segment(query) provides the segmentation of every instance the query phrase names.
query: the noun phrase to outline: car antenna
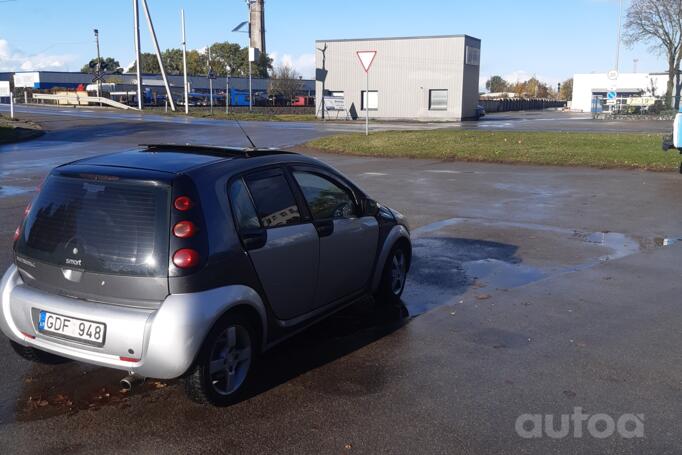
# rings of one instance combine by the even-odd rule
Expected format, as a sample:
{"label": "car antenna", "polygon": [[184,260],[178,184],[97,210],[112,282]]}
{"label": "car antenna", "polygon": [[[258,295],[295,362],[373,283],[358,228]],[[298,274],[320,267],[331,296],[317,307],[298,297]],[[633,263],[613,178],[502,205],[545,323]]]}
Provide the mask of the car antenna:
{"label": "car antenna", "polygon": [[254,143],[250,137],[246,132],[236,117],[233,118],[233,119],[252,147],[252,150],[257,150],[258,148]]}

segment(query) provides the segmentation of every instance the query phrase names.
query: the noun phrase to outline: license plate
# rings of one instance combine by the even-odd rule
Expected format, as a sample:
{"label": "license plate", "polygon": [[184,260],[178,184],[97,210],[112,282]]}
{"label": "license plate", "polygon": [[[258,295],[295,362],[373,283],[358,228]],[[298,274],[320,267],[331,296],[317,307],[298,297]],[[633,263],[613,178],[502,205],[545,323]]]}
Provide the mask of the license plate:
{"label": "license plate", "polygon": [[104,344],[106,329],[105,324],[52,313],[45,311],[40,311],[39,322],[39,330],[44,333],[87,342],[91,344],[100,345]]}

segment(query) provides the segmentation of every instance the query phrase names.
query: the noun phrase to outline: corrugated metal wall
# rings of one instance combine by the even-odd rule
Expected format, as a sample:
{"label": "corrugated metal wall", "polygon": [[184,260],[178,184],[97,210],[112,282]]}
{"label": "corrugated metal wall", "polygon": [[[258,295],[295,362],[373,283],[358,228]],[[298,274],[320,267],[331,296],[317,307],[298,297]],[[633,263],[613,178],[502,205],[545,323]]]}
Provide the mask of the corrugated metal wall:
{"label": "corrugated metal wall", "polygon": [[[474,116],[478,98],[479,65],[465,65],[465,45],[480,48],[480,41],[474,38],[462,36],[442,37],[429,37],[359,40],[316,41],[316,48],[320,49],[327,45],[324,69],[322,62],[322,52],[316,51],[317,82],[316,91],[318,111],[321,102],[322,88],[322,78],[326,76],[324,83],[326,91],[344,92],[346,107],[352,114],[362,118],[365,114],[361,109],[361,94],[366,85],[365,74],[355,52],[365,50],[376,50],[377,54],[369,74],[369,91],[378,90],[378,110],[370,110],[370,118],[434,120],[455,120]],[[429,110],[429,90],[448,90],[447,110]]]}

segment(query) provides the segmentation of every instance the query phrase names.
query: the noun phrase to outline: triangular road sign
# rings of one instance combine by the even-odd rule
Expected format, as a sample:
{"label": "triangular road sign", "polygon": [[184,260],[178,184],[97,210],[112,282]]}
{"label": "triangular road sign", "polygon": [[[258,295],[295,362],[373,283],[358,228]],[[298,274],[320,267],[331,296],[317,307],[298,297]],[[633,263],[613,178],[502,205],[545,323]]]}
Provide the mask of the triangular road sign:
{"label": "triangular road sign", "polygon": [[361,64],[366,73],[368,72],[371,66],[376,55],[377,51],[356,51]]}

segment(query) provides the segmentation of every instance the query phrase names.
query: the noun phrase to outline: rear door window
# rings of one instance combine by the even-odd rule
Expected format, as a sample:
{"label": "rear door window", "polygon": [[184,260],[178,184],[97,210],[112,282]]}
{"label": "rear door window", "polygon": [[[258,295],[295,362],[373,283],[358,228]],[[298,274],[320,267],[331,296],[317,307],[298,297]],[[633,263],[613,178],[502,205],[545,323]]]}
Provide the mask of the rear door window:
{"label": "rear door window", "polygon": [[230,198],[235,218],[237,225],[240,230],[256,229],[260,227],[260,222],[246,185],[242,179],[238,179],[231,184],[230,191]]}
{"label": "rear door window", "polygon": [[285,176],[281,170],[275,171],[267,171],[260,173],[247,176],[245,180],[251,194],[260,221],[263,227],[269,228],[301,223],[301,215],[297,203]]}
{"label": "rear door window", "polygon": [[103,181],[57,176],[50,176],[32,206],[16,245],[17,254],[58,266],[95,272],[141,276],[164,276],[168,269],[169,209],[169,190],[167,186],[149,182],[138,182],[122,180]]}

